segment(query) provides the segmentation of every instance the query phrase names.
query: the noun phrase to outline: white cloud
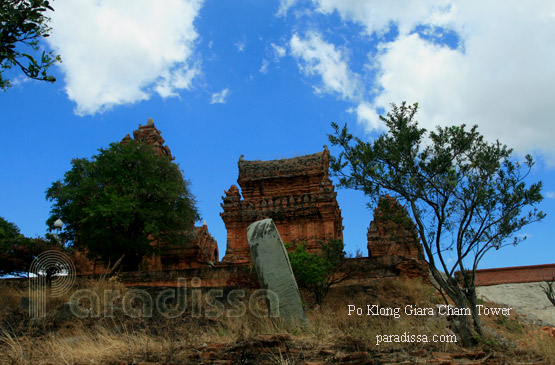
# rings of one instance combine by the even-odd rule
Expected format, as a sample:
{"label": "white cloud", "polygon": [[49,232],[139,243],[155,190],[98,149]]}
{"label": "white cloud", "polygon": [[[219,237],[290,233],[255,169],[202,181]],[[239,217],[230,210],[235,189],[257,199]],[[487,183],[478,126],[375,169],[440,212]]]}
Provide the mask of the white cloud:
{"label": "white cloud", "polygon": [[348,111],[356,113],[358,122],[371,126],[377,129],[381,129],[383,124],[378,117],[372,110],[370,104],[363,100],[364,88],[361,82],[360,75],[352,71],[348,65],[346,56],[331,43],[326,42],[319,33],[313,31],[308,33],[306,38],[302,39],[296,34],[293,35],[290,41],[291,54],[296,58],[300,69],[304,74],[310,76],[317,75],[321,77],[322,84],[318,86],[313,86],[317,94],[322,93],[335,94],[340,98],[348,101],[358,103],[358,107],[348,109]]}
{"label": "white cloud", "polygon": [[[457,8],[455,4],[451,1],[445,0],[432,0],[386,1],[378,2],[351,0],[313,0],[317,5],[317,11],[327,14],[337,11],[343,20],[353,21],[362,25],[366,28],[366,33],[370,35],[374,33],[382,35],[389,30],[391,23],[395,23],[399,28],[400,33],[404,34],[410,31],[417,25],[421,24],[436,25],[442,25],[449,24],[453,18]],[[477,7],[481,4],[477,2]]]}
{"label": "white cloud", "polygon": [[545,197],[549,199],[554,199],[555,197],[555,192],[549,191],[545,193]]}
{"label": "white cloud", "polygon": [[17,86],[31,81],[32,79],[24,75],[18,75],[11,79],[10,81],[11,85],[13,86]]}
{"label": "white cloud", "polygon": [[222,104],[226,102],[226,97],[227,97],[229,93],[229,90],[230,89],[226,88],[221,91],[222,92],[213,93],[211,99],[211,104],[217,104],[221,103]]}
{"label": "white cloud", "polygon": [[157,83],[154,89],[161,97],[166,98],[164,97],[176,96],[178,95],[176,91],[178,89],[188,89],[192,83],[193,78],[198,75],[199,71],[199,67],[195,64],[193,67],[188,69],[184,68],[178,68],[172,71],[170,70],[164,71],[161,76],[162,76],[161,80]]}
{"label": "white cloud", "polygon": [[286,48],[275,44],[273,43],[271,43],[272,48],[273,48],[276,59],[278,59],[284,57],[286,54]]}
{"label": "white cloud", "polygon": [[88,1],[56,0],[55,11],[49,15],[52,19],[52,35],[47,39],[52,48],[62,56],[63,62],[60,66],[64,74],[66,91],[69,98],[77,104],[75,112],[80,115],[94,114],[117,105],[132,103],[149,99],[153,91],[163,97],[176,96],[179,89],[189,89],[195,76],[200,73],[199,63],[194,62],[194,46],[198,35],[192,23],[198,15],[203,0],[168,0],[163,6],[147,0],[97,1]]}
{"label": "white cloud", "polygon": [[299,0],[280,0],[280,6],[278,10],[277,16],[285,16],[290,8],[295,5],[298,1]]}
{"label": "white cloud", "polygon": [[[522,153],[538,150],[548,158],[548,162],[555,163],[555,130],[553,100],[555,93],[555,47],[551,47],[555,34],[555,2],[536,1],[531,4],[515,0],[503,2],[503,7],[494,1],[469,1],[463,2],[443,1],[368,2],[349,0],[317,0],[317,9],[323,13],[330,14],[335,11],[346,21],[352,21],[363,26],[367,34],[376,34],[381,45],[371,64],[379,70],[374,83],[375,90],[381,90],[365,111],[368,129],[375,128],[376,110],[382,108],[389,110],[391,102],[399,103],[403,100],[420,103],[418,119],[426,129],[433,129],[436,125],[479,124],[479,130],[490,140],[498,139]],[[439,45],[414,33],[414,28],[420,25],[453,31],[460,39],[458,48],[452,49],[444,45]],[[382,37],[392,23],[398,26],[399,36],[388,43]]]}
{"label": "white cloud", "polygon": [[261,66],[259,70],[260,73],[266,74],[268,71],[269,62],[265,59],[264,58]]}
{"label": "white cloud", "polygon": [[241,40],[234,43],[235,46],[239,52],[243,52],[245,50],[246,46],[246,38],[244,34]]}
{"label": "white cloud", "polygon": [[309,32],[306,38],[302,39],[295,33],[290,40],[290,46],[292,54],[297,60],[299,67],[304,74],[310,76],[317,75],[321,77],[322,85],[314,88],[319,93],[325,92],[333,94],[338,94],[342,99],[349,100],[357,100],[361,91],[361,86],[358,75],[352,72],[348,66],[346,58],[334,45],[323,40],[320,34],[316,32]]}
{"label": "white cloud", "polygon": [[368,132],[372,131],[376,131],[385,130],[385,126],[378,116],[375,112],[372,106],[369,102],[364,101],[359,103],[358,107],[348,109],[348,111],[356,113],[358,122],[366,126]]}

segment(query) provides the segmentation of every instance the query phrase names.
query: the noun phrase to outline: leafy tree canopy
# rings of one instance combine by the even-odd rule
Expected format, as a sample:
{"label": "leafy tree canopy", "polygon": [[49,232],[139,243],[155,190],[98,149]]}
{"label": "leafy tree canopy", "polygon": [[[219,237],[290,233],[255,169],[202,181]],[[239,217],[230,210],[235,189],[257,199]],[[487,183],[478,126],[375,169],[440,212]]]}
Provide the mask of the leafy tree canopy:
{"label": "leafy tree canopy", "polygon": [[44,251],[55,249],[61,250],[63,248],[54,240],[49,240],[42,238],[28,238],[21,234],[18,227],[14,224],[5,220],[4,218],[0,217],[0,276],[11,275],[22,276],[26,276],[29,269],[34,258]]}
{"label": "leafy tree canopy", "polygon": [[98,154],[90,160],[82,158],[73,160],[71,170],[66,173],[63,181],[54,182],[46,194],[48,200],[55,201],[47,225],[52,228],[54,220],[60,218],[66,225],[60,236],[67,243],[77,248],[84,248],[92,259],[99,258],[106,262],[115,262],[124,254],[123,266],[127,270],[136,270],[143,257],[152,254],[156,248],[151,244],[153,239],[167,244],[186,245],[190,239],[189,233],[199,216],[194,199],[189,190],[188,185],[177,165],[171,162],[169,157],[156,155],[151,146],[144,143],[131,140],[124,143],[112,143],[108,149],[100,149]]}
{"label": "leafy tree canopy", "polygon": [[3,71],[17,65],[27,77],[38,80],[52,82],[56,81],[53,75],[47,75],[48,68],[56,62],[61,62],[60,56],[52,53],[43,51],[38,61],[31,53],[25,53],[25,47],[34,52],[39,51],[39,42],[42,37],[48,37],[51,29],[47,24],[50,19],[43,14],[48,10],[54,11],[47,0],[1,0],[0,5],[0,88],[5,90],[11,86],[10,80],[3,78]]}
{"label": "leafy tree canopy", "polygon": [[[339,155],[331,158],[330,168],[340,179],[340,186],[361,190],[375,202],[387,192],[405,205],[416,225],[422,244],[420,255],[428,261],[431,272],[441,291],[453,300],[457,307],[467,307],[473,310],[474,329],[479,333],[481,329],[479,318],[476,313],[475,272],[482,257],[492,249],[496,250],[507,244],[517,244],[523,239],[514,234],[528,224],[541,220],[545,215],[535,207],[543,200],[541,193],[542,183],[538,182],[527,186],[525,180],[533,165],[533,158],[527,155],[523,166],[512,158],[512,150],[499,142],[487,143],[474,125],[469,131],[465,125],[440,128],[428,133],[425,129],[419,128],[415,116],[419,104],[410,106],[403,102],[399,107],[393,104],[391,112],[381,118],[389,131],[370,142],[363,141],[349,133],[346,125],[342,128],[333,122],[334,135],[329,135],[330,142],[342,149]],[[459,332],[464,342],[470,344],[473,337],[470,325],[463,320]],[[445,251],[455,252],[455,259],[450,263]]]}

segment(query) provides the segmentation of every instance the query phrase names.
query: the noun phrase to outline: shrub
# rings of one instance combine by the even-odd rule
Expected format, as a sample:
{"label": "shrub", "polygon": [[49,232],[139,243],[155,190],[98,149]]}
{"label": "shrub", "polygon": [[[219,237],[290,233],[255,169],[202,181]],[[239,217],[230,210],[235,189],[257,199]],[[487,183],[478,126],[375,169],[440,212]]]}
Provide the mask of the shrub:
{"label": "shrub", "polygon": [[320,242],[320,252],[316,253],[311,253],[307,251],[306,244],[301,243],[297,245],[295,249],[289,252],[289,257],[295,277],[299,286],[304,287],[311,291],[313,294],[315,304],[321,305],[331,286],[336,283],[344,279],[346,275],[338,275],[338,269],[343,266],[345,258],[344,245],[342,241],[334,239],[327,242]]}

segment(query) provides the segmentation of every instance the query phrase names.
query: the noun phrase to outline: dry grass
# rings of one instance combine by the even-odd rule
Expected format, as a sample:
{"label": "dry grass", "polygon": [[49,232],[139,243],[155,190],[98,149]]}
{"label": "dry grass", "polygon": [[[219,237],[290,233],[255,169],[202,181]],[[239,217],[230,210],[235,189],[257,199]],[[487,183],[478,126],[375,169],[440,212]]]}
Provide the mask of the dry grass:
{"label": "dry grass", "polygon": [[[357,288],[347,288],[330,293],[325,304],[321,307],[310,310],[307,314],[312,326],[309,332],[324,345],[343,337],[357,339],[362,351],[371,350],[380,352],[401,349],[409,351],[421,349],[425,347],[434,351],[447,351],[454,348],[457,344],[439,343],[431,343],[425,344],[420,342],[406,343],[381,343],[377,345],[377,335],[392,334],[401,335],[405,333],[417,335],[425,335],[430,339],[435,335],[441,335],[446,334],[445,321],[427,316],[406,316],[403,312],[403,307],[407,304],[430,307],[435,297],[431,288],[419,281],[386,280],[376,283],[373,288],[367,288],[362,291]],[[399,317],[367,316],[367,305],[374,304],[384,307],[401,308]],[[363,309],[363,315],[349,314],[348,304]]]}
{"label": "dry grass", "polygon": [[[111,318],[86,318],[57,324],[50,317],[34,322],[18,311],[17,306],[22,295],[28,295],[22,290],[1,288],[0,300],[2,311],[0,333],[0,364],[23,364],[46,363],[69,364],[110,363],[135,363],[144,362],[157,363],[188,362],[191,356],[214,344],[229,346],[247,342],[257,335],[285,333],[285,328],[267,318],[257,318],[249,310],[241,317],[192,318],[190,311],[175,319],[167,319],[158,315],[151,318],[130,318],[120,313]],[[376,304],[383,307],[403,307],[408,304],[432,308],[439,300],[432,288],[418,281],[380,280],[371,286],[341,287],[331,291],[323,306],[306,310],[310,325],[306,328],[295,328],[287,330],[294,341],[313,353],[326,349],[348,352],[366,351],[372,353],[405,352],[424,351],[429,352],[457,352],[464,351],[455,343],[383,343],[376,345],[377,335],[410,333],[431,336],[446,334],[446,323],[444,319],[430,316],[407,316],[402,313],[398,318],[361,315],[348,315],[348,305],[365,308],[367,304]],[[479,349],[505,354],[509,357],[555,363],[555,339],[544,335],[531,326],[520,323],[511,318],[491,317],[484,321],[497,335],[484,335]],[[81,284],[102,297],[107,290],[118,290],[122,293],[128,290],[116,281],[102,280]],[[272,363],[289,364],[302,362],[300,354],[292,355],[279,348],[269,355]],[[69,299],[69,295],[51,303],[49,309]],[[244,303],[248,309],[248,292]]]}
{"label": "dry grass", "polygon": [[13,309],[17,307],[20,301],[23,294],[23,290],[18,289],[11,287],[3,285],[0,289],[1,290],[0,299],[0,318],[7,316],[11,309]]}
{"label": "dry grass", "polygon": [[[482,319],[487,330],[480,342],[484,348],[490,351],[497,351],[509,349],[508,353],[516,354],[523,359],[527,359],[532,362],[537,361],[543,361],[550,364],[555,364],[555,338],[547,334],[535,325],[530,324],[518,319],[519,314],[515,312],[511,317],[501,316],[483,316]],[[495,306],[495,303],[486,303],[487,306]]]}
{"label": "dry grass", "polygon": [[[555,364],[555,339],[544,334],[541,334],[534,330],[530,335],[521,342],[521,348],[525,351],[530,350],[535,353],[541,356],[548,363]],[[523,343],[525,339],[527,342]]]}
{"label": "dry grass", "polygon": [[91,329],[81,328],[62,335],[58,334],[49,334],[37,339],[25,336],[14,338],[4,331],[2,340],[7,348],[6,354],[8,362],[20,364],[29,363],[48,363],[65,364],[88,363],[103,363],[115,361],[123,361],[127,363],[134,363],[145,360],[162,361],[171,361],[174,345],[171,338],[156,337],[146,333],[131,333],[125,332],[121,333],[101,327]]}

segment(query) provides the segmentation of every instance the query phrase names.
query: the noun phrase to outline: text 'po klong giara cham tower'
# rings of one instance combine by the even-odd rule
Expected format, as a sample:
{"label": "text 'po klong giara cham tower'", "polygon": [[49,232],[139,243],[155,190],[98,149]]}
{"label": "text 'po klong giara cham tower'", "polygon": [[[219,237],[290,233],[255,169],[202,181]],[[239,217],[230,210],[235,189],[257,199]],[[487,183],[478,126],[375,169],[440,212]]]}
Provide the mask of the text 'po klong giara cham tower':
{"label": "text 'po klong giara cham tower'", "polygon": [[260,219],[272,218],[284,242],[297,243],[306,242],[309,251],[318,250],[319,242],[326,242],[332,239],[343,239],[342,219],[333,185],[328,175],[329,161],[329,152],[326,148],[323,152],[287,159],[267,161],[247,161],[241,157],[238,163],[239,175],[237,182],[241,188],[242,196],[235,184],[224,193],[221,216],[227,229],[227,248],[223,263],[246,263],[251,261],[247,237],[247,226]]}

